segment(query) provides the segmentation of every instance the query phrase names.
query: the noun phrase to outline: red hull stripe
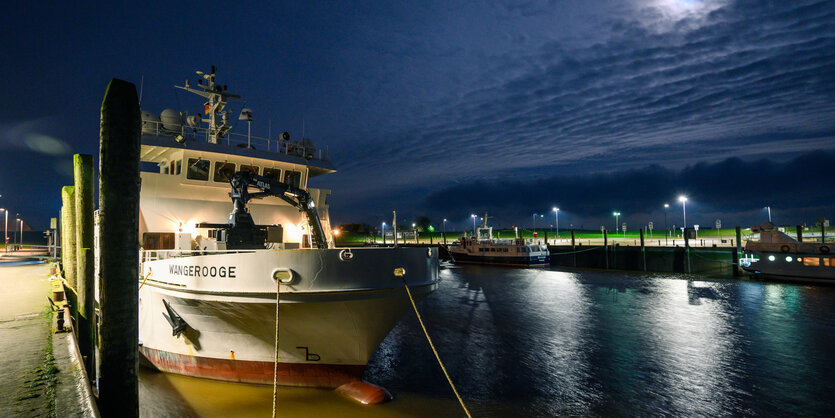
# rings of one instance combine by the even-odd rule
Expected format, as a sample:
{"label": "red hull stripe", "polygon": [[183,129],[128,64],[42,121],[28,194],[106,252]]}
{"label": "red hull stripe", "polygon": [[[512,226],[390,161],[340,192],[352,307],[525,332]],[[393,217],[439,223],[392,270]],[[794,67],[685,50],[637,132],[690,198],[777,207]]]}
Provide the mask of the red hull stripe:
{"label": "red hull stripe", "polygon": [[[192,356],[167,352],[140,346],[140,353],[159,370],[170,373],[227,381],[260,384],[273,384],[273,362],[255,361],[246,361]],[[286,386],[294,386],[336,388],[346,383],[360,381],[365,365],[343,365],[308,363],[279,363],[278,370],[278,384]]]}

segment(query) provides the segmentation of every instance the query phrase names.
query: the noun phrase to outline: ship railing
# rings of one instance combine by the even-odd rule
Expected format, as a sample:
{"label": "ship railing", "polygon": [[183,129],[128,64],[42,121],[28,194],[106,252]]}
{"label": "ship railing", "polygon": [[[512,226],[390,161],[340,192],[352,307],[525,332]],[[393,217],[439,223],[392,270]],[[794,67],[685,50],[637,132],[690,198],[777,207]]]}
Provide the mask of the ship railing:
{"label": "ship railing", "polygon": [[251,253],[255,252],[256,250],[192,250],[172,250],[140,250],[139,256],[141,263],[166,259],[189,257],[205,255],[228,254]]}
{"label": "ship railing", "polygon": [[[228,132],[218,139],[218,144],[234,148],[249,148],[291,156],[296,156],[310,160],[329,161],[329,147],[324,149],[313,146],[304,146],[300,141],[282,141],[277,138],[268,138],[237,133]],[[142,133],[157,136],[168,136],[180,140],[189,140],[210,143],[210,131],[202,127],[194,127],[186,125],[174,125],[171,130],[160,121],[142,120]]]}

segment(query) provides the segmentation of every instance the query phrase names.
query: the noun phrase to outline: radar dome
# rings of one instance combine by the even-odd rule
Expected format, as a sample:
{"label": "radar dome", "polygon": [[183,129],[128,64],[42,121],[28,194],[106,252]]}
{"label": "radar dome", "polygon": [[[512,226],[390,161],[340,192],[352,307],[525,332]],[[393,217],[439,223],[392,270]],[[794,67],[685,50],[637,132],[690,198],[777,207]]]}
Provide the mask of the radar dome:
{"label": "radar dome", "polygon": [[141,111],[142,129],[142,133],[151,134],[155,134],[158,130],[158,126],[160,121],[159,116],[149,111],[143,109]]}
{"label": "radar dome", "polygon": [[168,108],[162,111],[160,117],[163,127],[167,130],[176,131],[180,131],[183,123],[181,114],[176,110]]}

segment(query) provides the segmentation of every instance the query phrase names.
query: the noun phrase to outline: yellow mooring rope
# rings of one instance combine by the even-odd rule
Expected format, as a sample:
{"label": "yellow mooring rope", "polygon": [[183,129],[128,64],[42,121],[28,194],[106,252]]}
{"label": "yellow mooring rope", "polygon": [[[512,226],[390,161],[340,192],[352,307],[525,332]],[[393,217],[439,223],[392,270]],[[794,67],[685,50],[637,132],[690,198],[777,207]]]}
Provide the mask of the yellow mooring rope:
{"label": "yellow mooring rope", "polygon": [[277,410],[277,387],[278,365],[279,341],[279,313],[280,291],[280,281],[276,279],[276,298],[275,321],[275,341],[274,364],[273,398],[273,404],[272,417],[276,418]]}
{"label": "yellow mooring rope", "polygon": [[143,287],[149,276],[151,276],[152,272],[149,267],[149,271],[146,275],[139,287],[138,290],[141,290],[142,286]]}
{"label": "yellow mooring rope", "polygon": [[442,370],[447,380],[464,411],[468,418],[473,418],[472,417],[452,381],[433,343],[423,322],[420,314],[417,308],[409,287],[405,279],[405,275],[401,275],[401,277],[415,313],[423,331]]}

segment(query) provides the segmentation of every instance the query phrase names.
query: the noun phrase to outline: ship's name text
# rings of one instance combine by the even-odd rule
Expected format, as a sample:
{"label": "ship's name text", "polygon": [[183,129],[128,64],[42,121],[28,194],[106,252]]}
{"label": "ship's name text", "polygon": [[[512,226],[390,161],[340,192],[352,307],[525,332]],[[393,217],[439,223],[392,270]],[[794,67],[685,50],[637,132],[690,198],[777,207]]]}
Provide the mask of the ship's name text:
{"label": "ship's name text", "polygon": [[192,277],[221,278],[236,278],[236,266],[205,266],[183,265],[175,265],[173,264],[169,266],[170,274]]}

